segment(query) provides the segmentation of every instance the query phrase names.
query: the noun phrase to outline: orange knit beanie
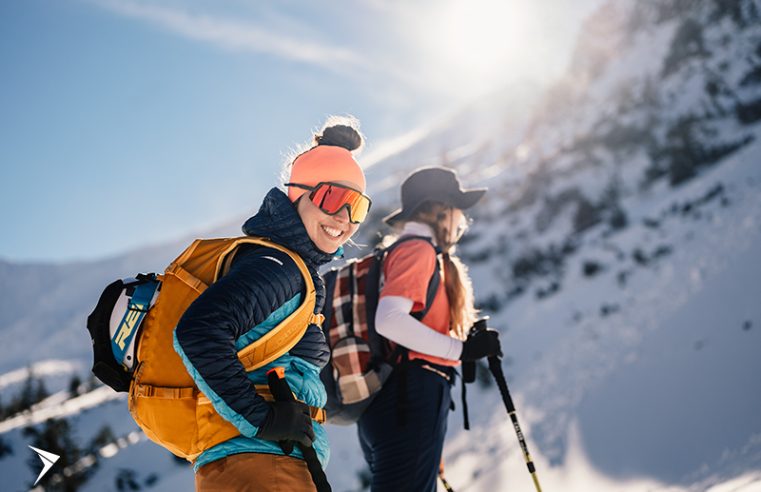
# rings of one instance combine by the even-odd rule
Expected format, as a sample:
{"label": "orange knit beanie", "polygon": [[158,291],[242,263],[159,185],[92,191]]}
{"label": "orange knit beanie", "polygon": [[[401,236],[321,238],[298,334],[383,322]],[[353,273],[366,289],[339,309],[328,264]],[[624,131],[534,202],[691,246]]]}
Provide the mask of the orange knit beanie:
{"label": "orange knit beanie", "polygon": [[[350,151],[342,147],[330,145],[318,145],[296,157],[291,168],[291,172],[289,182],[310,186],[315,186],[321,182],[347,181],[357,186],[359,191],[365,193],[366,183],[364,173]],[[288,190],[289,199],[294,202],[308,190],[290,186]]]}

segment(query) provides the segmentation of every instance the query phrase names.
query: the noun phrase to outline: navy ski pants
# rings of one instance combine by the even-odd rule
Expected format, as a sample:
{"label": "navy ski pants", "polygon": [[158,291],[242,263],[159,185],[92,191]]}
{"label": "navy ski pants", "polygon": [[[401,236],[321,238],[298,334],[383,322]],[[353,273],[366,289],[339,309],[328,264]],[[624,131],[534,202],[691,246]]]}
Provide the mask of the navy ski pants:
{"label": "navy ski pants", "polygon": [[[361,447],[372,474],[371,492],[435,492],[438,473],[447,426],[447,418],[451,403],[450,382],[442,376],[422,367],[416,360],[408,364],[406,372],[406,410],[402,424],[398,418],[400,370],[394,370],[375,399],[361,417],[358,423],[358,430]],[[454,370],[440,366],[433,366],[451,375]]]}

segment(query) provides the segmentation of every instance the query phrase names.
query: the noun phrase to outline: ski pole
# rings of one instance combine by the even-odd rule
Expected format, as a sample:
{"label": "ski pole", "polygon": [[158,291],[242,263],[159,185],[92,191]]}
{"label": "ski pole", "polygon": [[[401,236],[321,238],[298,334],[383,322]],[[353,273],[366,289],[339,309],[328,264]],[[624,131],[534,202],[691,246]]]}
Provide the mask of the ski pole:
{"label": "ski pole", "polygon": [[[488,363],[490,371],[495,380],[509,416],[512,422],[517,436],[529,471],[532,477],[537,492],[541,492],[541,489],[536,472],[535,466],[530,456],[526,442],[518,421],[515,407],[508,389],[505,377],[502,369],[500,355],[488,357]],[[483,317],[475,322],[471,332],[474,333],[487,329],[487,325],[488,317]]]}
{"label": "ski pole", "polygon": [[[318,492],[331,492],[332,490],[330,485],[320,463],[315,450],[312,446],[306,446],[298,444],[307,465],[309,472]],[[275,400],[281,401],[296,400],[285,377],[285,369],[282,367],[275,367],[267,372],[269,388]]]}
{"label": "ski pole", "polygon": [[441,481],[443,486],[447,492],[455,492],[454,490],[445,478],[444,473],[444,465],[443,458],[440,463],[439,470],[439,477]]}
{"label": "ski pole", "polygon": [[536,488],[537,492],[541,492],[541,487],[539,483],[534,464],[530,456],[524,436],[519,425],[515,408],[507,386],[501,364],[501,359],[497,356],[488,357],[489,368],[497,384],[508,414],[510,417],[517,436],[528,468]]}

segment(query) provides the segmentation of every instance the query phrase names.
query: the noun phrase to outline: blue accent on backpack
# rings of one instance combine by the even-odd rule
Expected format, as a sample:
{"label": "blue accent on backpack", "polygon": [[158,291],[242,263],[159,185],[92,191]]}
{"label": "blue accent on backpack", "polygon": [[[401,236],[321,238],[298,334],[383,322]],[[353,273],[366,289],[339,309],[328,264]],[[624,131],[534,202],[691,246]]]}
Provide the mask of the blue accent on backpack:
{"label": "blue accent on backpack", "polygon": [[137,284],[124,315],[111,341],[111,346],[114,357],[117,362],[122,362],[131,343],[138,331],[139,326],[149,309],[153,298],[159,284],[158,282],[153,281]]}

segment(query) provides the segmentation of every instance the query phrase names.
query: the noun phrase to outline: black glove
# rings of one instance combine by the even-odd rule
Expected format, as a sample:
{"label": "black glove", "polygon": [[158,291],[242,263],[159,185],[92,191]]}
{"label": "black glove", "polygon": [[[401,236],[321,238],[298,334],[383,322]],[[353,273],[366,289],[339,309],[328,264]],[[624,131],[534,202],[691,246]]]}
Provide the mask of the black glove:
{"label": "black glove", "polygon": [[256,436],[265,440],[278,441],[293,441],[310,447],[315,438],[309,406],[299,401],[293,400],[291,401],[275,401],[270,403],[270,411]]}
{"label": "black glove", "polygon": [[464,343],[461,355],[459,360],[466,361],[473,361],[485,357],[502,356],[501,347],[498,336],[498,332],[492,329],[480,330],[470,335]]}

